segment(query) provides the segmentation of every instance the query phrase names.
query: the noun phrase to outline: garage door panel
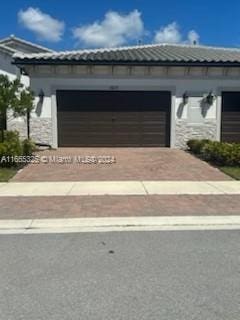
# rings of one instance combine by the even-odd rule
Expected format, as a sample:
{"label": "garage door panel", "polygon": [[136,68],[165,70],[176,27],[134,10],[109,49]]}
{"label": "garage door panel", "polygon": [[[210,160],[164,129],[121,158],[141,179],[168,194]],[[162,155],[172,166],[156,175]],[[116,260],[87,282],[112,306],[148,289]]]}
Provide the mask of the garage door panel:
{"label": "garage door panel", "polygon": [[63,133],[59,135],[65,136],[66,134],[67,131],[69,133],[66,135],[76,135],[81,133],[86,132],[90,134],[96,134],[99,132],[106,132],[109,134],[111,134],[112,130],[112,126],[107,124],[99,126],[92,126],[88,125],[80,126],[76,125],[76,126],[65,125],[60,127],[60,128],[63,132]]}
{"label": "garage door panel", "polygon": [[223,124],[222,129],[227,131],[228,133],[228,131],[231,132],[231,131],[233,132],[237,131],[235,132],[240,132],[240,128],[239,123],[224,123],[224,126]]}
{"label": "garage door panel", "polygon": [[[240,111],[238,112],[229,112],[224,110],[223,117],[227,120],[234,120],[232,121],[236,120],[237,117],[238,121],[240,116],[239,113]],[[238,108],[240,109],[240,107]]]}
{"label": "garage door panel", "polygon": [[112,115],[100,115],[96,114],[94,117],[94,115],[92,116],[76,115],[72,115],[70,118],[69,116],[65,117],[64,115],[59,117],[59,120],[62,122],[67,122],[65,121],[72,122],[85,122],[92,121],[96,122],[101,121],[110,121],[114,118],[113,117]]}
{"label": "garage door panel", "polygon": [[240,92],[223,92],[222,95],[222,117],[221,136],[221,140],[225,142],[231,142],[240,143]]}
{"label": "garage door panel", "polygon": [[58,114],[58,118],[63,120],[74,121],[86,121],[90,120],[95,121],[107,119],[108,121],[113,118],[113,113],[111,112],[93,112],[95,113],[88,112],[90,113],[82,112],[59,112]]}
{"label": "garage door panel", "polygon": [[142,132],[145,133],[157,133],[165,135],[165,133],[167,129],[166,130],[166,125],[161,123],[157,123],[152,124],[144,124],[142,127]]}
{"label": "garage door panel", "polygon": [[224,136],[224,140],[223,140],[224,142],[235,143],[240,143],[239,137],[235,135],[237,134],[235,132],[233,133],[228,133],[228,134]]}
{"label": "garage door panel", "polygon": [[239,117],[239,121],[235,119],[234,121],[224,119],[224,116],[223,118],[223,122],[222,126],[223,128],[230,127],[230,128],[234,126],[237,127],[239,127],[240,118]]}
{"label": "garage door panel", "polygon": [[162,121],[146,121],[141,123],[141,128],[146,130],[149,128],[149,129],[154,128],[155,128],[160,132],[164,129],[162,128],[166,128],[166,122]]}
{"label": "garage door panel", "polygon": [[101,91],[57,91],[58,125],[58,142],[59,146],[146,146],[168,146],[170,138],[170,112],[171,96],[170,92],[145,92],[119,91],[115,92],[109,91],[105,92]]}
{"label": "garage door panel", "polygon": [[98,124],[112,124],[112,118],[106,119],[100,119],[96,120],[90,119],[70,119],[72,120],[63,118],[61,120],[59,117],[59,126],[66,125],[85,125],[87,126],[89,124],[97,125]]}
{"label": "garage door panel", "polygon": [[68,145],[75,146],[86,146],[86,143],[90,143],[92,145],[108,145],[107,141],[111,141],[109,139],[109,134],[106,134],[102,133],[97,136],[97,138],[95,134],[91,134],[85,133],[87,134],[82,134],[78,136],[70,136],[62,140],[62,146],[70,146]]}
{"label": "garage door panel", "polygon": [[165,139],[164,135],[144,135],[142,141],[143,146],[157,146],[164,147],[165,145]]}
{"label": "garage door panel", "polygon": [[117,125],[114,129],[114,133],[115,135],[120,134],[135,134],[139,135],[140,133],[140,129],[138,125],[130,125],[132,126],[126,125]]}
{"label": "garage door panel", "polygon": [[[69,134],[66,136],[71,136],[69,137],[75,136],[79,136],[84,134],[95,135],[104,134],[111,135],[112,133],[111,128],[107,127],[104,127],[100,129],[96,128],[92,129],[90,133],[89,130],[89,128],[80,128],[78,131],[78,128],[76,128],[72,130],[70,130]],[[64,133],[62,134],[61,134],[58,136],[64,137],[67,135]]]}
{"label": "garage door panel", "polygon": [[142,112],[141,117],[143,120],[154,119],[165,119],[166,117],[166,112],[158,111],[160,112],[151,112],[147,110],[149,109],[146,109],[146,112]]}
{"label": "garage door panel", "polygon": [[126,118],[135,119],[135,118],[140,116],[139,113],[140,112],[131,111],[127,110],[129,111],[121,111],[115,110],[115,106],[113,106],[113,115],[117,115],[119,119],[123,118],[124,119]]}
{"label": "garage door panel", "polygon": [[[227,127],[223,128],[223,130],[227,131],[227,135],[234,134],[238,134],[236,135],[240,134],[240,132],[239,128],[230,127],[229,125],[229,127],[225,128]],[[225,135],[226,137],[226,134]]]}

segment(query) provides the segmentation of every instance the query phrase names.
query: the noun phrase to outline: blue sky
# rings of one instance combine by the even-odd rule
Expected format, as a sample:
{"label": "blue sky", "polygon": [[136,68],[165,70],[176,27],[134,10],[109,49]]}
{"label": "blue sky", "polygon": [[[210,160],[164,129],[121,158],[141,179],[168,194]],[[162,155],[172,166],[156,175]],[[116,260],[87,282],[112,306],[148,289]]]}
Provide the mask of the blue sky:
{"label": "blue sky", "polygon": [[188,43],[195,41],[205,45],[211,45],[233,47],[240,47],[240,4],[239,0],[223,1],[212,0],[186,1],[172,0],[168,1],[148,0],[124,0],[120,1],[114,0],[93,0],[89,1],[55,0],[28,1],[24,0],[10,0],[1,2],[0,38],[13,34],[31,41],[59,50],[73,49],[89,47],[103,47],[136,44],[140,39],[142,43],[158,43],[162,42],[183,43]]}

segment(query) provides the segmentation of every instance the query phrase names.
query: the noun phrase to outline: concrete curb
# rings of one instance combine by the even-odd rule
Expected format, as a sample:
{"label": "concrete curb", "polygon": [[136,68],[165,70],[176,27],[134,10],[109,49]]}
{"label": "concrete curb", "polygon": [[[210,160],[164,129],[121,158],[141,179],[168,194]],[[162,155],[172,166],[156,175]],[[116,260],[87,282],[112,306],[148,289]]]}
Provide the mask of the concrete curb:
{"label": "concrete curb", "polygon": [[102,218],[85,218],[63,219],[41,219],[9,220],[0,220],[0,234],[9,234],[56,233],[88,232],[130,231],[169,230],[218,230],[233,229],[240,230],[240,216],[180,216],[175,217],[148,217],[108,218],[110,217]]}
{"label": "concrete curb", "polygon": [[240,181],[91,181],[73,182],[68,181],[64,182],[13,182],[0,184],[0,197],[9,197],[54,196],[79,196],[112,195],[143,195],[145,196],[152,195],[229,195],[240,194]]}

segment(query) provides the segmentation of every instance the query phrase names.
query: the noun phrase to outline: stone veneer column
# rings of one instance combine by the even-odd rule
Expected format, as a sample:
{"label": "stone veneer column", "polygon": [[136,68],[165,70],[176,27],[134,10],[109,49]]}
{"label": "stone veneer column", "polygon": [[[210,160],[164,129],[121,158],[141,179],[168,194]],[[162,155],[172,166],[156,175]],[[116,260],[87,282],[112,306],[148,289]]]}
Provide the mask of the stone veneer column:
{"label": "stone veneer column", "polygon": [[[43,144],[52,145],[52,123],[51,118],[35,118],[35,117],[30,119],[30,137],[37,143]],[[16,119],[12,118],[9,118],[7,122],[7,129],[10,130],[17,130],[19,133],[21,139],[23,139],[27,138],[27,123],[25,118],[20,118]]]}
{"label": "stone veneer column", "polygon": [[185,149],[186,147],[186,142],[190,139],[205,139],[216,140],[217,138],[217,122],[214,118],[214,120],[206,120],[201,124],[192,124],[190,123],[186,120],[180,119],[176,119],[176,129],[175,127],[176,141],[175,146],[178,148]]}

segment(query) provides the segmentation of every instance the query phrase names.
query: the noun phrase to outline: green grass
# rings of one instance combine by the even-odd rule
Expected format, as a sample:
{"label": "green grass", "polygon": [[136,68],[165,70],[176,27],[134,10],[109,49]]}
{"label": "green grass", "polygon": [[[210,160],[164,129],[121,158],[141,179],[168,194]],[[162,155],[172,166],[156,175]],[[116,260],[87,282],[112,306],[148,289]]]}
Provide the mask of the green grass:
{"label": "green grass", "polygon": [[220,167],[220,170],[224,172],[226,174],[237,180],[240,180],[240,169],[239,165],[238,167],[230,167],[224,166],[226,167]]}
{"label": "green grass", "polygon": [[17,170],[16,168],[0,168],[0,182],[6,182],[16,174]]}

